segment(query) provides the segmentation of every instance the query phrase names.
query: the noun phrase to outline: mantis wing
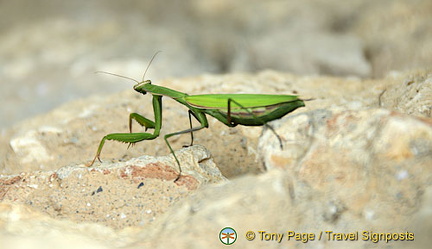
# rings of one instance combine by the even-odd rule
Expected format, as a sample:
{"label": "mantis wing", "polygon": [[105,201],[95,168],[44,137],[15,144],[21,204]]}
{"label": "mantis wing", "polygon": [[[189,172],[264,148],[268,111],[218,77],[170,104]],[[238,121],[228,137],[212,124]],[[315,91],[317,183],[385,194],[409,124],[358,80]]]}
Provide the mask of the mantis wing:
{"label": "mantis wing", "polygon": [[[184,97],[187,103],[194,107],[205,109],[228,109],[228,99],[234,100],[245,108],[252,108],[270,106],[277,105],[289,102],[292,102],[300,100],[297,95],[282,95],[260,94],[204,94],[200,95],[191,95]],[[230,107],[235,109],[240,107],[234,105]]]}

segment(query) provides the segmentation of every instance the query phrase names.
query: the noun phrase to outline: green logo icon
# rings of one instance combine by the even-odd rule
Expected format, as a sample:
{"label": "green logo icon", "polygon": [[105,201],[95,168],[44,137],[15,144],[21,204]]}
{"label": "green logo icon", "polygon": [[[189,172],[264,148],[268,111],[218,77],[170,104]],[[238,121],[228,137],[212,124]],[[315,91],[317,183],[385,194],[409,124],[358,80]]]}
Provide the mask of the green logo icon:
{"label": "green logo icon", "polygon": [[226,245],[230,245],[234,243],[235,242],[237,238],[237,235],[236,231],[232,228],[230,227],[226,227],[222,229],[219,234],[219,238],[222,243]]}

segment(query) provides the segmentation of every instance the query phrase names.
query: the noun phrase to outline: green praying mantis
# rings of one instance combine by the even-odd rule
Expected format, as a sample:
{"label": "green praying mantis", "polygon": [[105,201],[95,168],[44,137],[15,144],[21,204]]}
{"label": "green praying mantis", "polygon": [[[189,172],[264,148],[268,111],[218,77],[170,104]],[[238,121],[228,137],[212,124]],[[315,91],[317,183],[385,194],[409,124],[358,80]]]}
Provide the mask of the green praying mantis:
{"label": "green praying mantis", "polygon": [[[173,99],[188,109],[190,128],[165,135],[164,139],[179,168],[178,177],[174,180],[177,181],[180,177],[182,172],[180,163],[173,149],[168,141],[170,137],[187,133],[191,133],[191,141],[190,146],[193,146],[193,132],[209,127],[208,121],[206,115],[210,115],[229,127],[234,127],[238,125],[249,126],[264,126],[269,128],[276,136],[282,150],[282,141],[280,137],[271,126],[266,123],[281,118],[287,114],[301,107],[305,106],[304,101],[296,95],[251,94],[205,94],[191,95],[164,87],[152,84],[150,80],[144,80],[147,71],[148,65],[141,82],[131,78],[106,72],[101,72],[108,74],[128,79],[137,82],[132,89],[144,95],[150,93],[153,97],[152,101],[154,116],[154,121],[151,120],[137,113],[131,113],[129,116],[129,133],[112,133],[105,136],[101,140],[94,158],[88,166],[92,166],[97,158],[100,161],[100,155],[106,140],[113,140],[130,144],[129,146],[141,141],[148,140],[152,140],[159,137],[162,126],[162,98],[165,96]],[[153,129],[153,133],[144,132],[132,133],[132,119],[145,128],[145,132],[149,129]],[[200,125],[196,127],[192,127],[192,116],[198,121]],[[149,64],[154,60],[155,54]]]}

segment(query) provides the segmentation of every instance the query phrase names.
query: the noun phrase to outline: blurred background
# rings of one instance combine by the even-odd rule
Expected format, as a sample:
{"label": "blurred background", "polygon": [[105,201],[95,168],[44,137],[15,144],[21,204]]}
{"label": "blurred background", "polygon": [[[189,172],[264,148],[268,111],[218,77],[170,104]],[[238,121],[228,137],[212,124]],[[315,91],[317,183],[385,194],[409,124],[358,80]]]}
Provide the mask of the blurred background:
{"label": "blurred background", "polygon": [[393,71],[401,71],[429,67],[432,61],[432,0],[352,0],[348,1],[332,0],[283,1],[279,0],[183,0],[179,1],[147,0],[91,0],[58,1],[46,0],[0,0],[0,127],[2,131],[17,122],[52,109],[65,102],[95,94],[104,95],[124,89],[131,89],[133,83],[118,78],[95,74],[98,69],[140,79],[154,52],[162,51],[151,65],[146,77],[156,83],[158,79],[193,76],[203,74],[220,74],[234,72],[255,72],[268,69],[303,75],[331,75],[341,77],[374,78],[384,77]]}

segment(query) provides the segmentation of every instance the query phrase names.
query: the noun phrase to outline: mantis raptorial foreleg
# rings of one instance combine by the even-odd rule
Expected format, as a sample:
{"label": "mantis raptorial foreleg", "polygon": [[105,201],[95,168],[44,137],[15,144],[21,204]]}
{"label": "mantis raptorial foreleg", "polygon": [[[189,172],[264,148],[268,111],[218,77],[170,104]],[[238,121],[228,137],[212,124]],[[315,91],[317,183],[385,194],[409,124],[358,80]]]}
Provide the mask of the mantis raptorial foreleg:
{"label": "mantis raptorial foreleg", "polygon": [[[131,113],[129,116],[129,132],[132,133],[132,120],[134,120],[138,122],[141,126],[145,127],[145,131],[150,128],[155,128],[155,122],[152,121],[148,119],[137,113]],[[134,145],[134,143],[129,143],[128,148],[128,150],[131,145]]]}
{"label": "mantis raptorial foreleg", "polygon": [[103,137],[100,143],[95,157],[90,164],[91,166],[97,158],[100,161],[100,155],[103,147],[106,140],[113,140],[126,143],[129,143],[129,145],[145,140],[151,140],[156,138],[159,136],[162,123],[162,96],[154,95],[153,98],[153,106],[154,112],[155,122],[152,121],[138,114],[134,113],[130,115],[129,120],[129,130],[131,131],[132,127],[131,124],[131,120],[134,119],[139,123],[147,128],[153,128],[155,132],[151,133],[115,133],[109,134]]}
{"label": "mantis raptorial foreleg", "polygon": [[92,161],[90,165],[92,165],[95,161],[97,158],[100,162],[100,154],[106,140],[113,140],[126,143],[132,144],[145,140],[151,140],[156,138],[159,136],[159,132],[155,133],[151,134],[152,133],[115,133],[109,134],[103,137],[100,143],[95,157]]}
{"label": "mantis raptorial foreleg", "polygon": [[148,119],[137,113],[130,113],[129,118],[129,132],[132,133],[132,120],[134,120],[142,126],[145,127],[145,131],[150,128],[155,128],[155,122],[152,121]]}

